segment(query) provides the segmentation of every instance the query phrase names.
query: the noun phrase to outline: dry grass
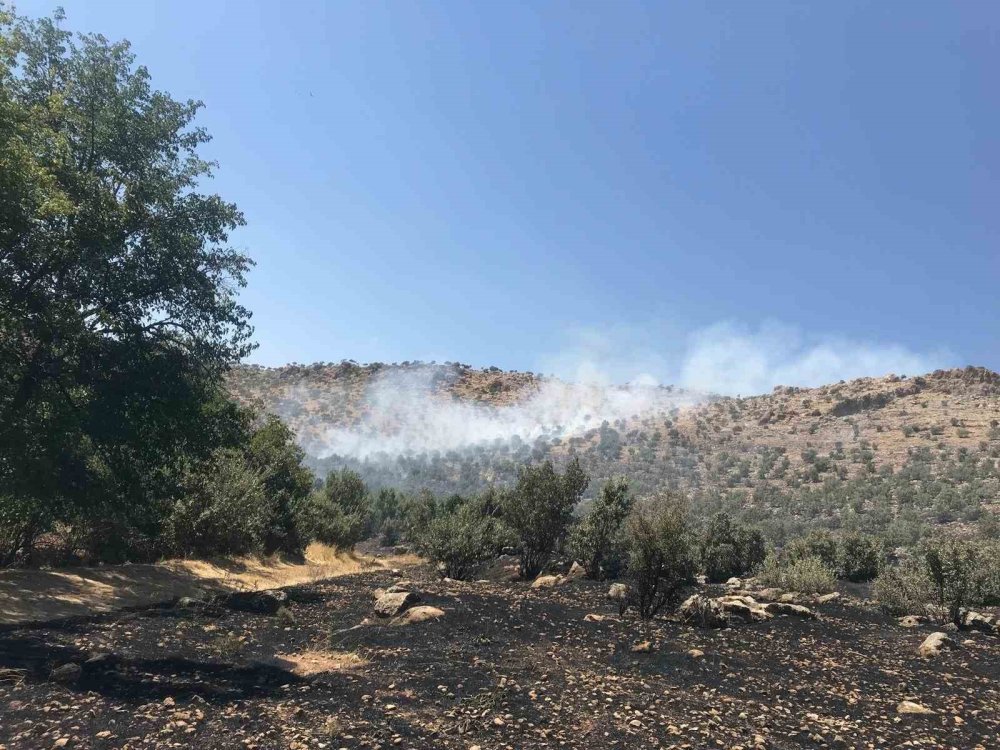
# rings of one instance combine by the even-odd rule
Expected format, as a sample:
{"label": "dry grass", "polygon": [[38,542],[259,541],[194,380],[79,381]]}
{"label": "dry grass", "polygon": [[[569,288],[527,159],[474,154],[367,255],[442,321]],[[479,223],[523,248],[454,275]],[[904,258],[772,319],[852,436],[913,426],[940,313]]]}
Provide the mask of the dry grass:
{"label": "dry grass", "polygon": [[248,557],[207,560],[172,560],[150,565],[105,566],[98,568],[69,568],[57,570],[0,570],[0,624],[45,621],[167,601],[184,596],[200,597],[207,593],[285,587],[385,567],[406,567],[419,561],[411,555],[376,559],[350,551],[335,550],[320,544],[312,544],[306,551],[305,559],[299,561],[278,557],[259,559]]}

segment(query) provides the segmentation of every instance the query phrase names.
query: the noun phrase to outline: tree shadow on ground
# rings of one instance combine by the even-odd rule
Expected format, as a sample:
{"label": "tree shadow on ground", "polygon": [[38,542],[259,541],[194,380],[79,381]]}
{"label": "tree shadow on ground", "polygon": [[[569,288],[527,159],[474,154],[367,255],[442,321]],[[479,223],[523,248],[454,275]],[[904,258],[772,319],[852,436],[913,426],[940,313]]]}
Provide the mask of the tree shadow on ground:
{"label": "tree shadow on ground", "polygon": [[[60,682],[68,691],[93,692],[128,703],[137,704],[160,701],[167,697],[182,700],[198,696],[207,702],[219,704],[272,695],[281,691],[283,686],[302,682],[301,678],[272,664],[254,663],[243,665],[202,661],[179,657],[149,658],[120,657],[111,653],[95,660],[91,654],[73,646],[51,644],[33,634],[18,633],[0,636],[0,670],[22,675],[23,679],[35,682]],[[78,665],[79,673],[60,680],[52,671],[67,664]]]}

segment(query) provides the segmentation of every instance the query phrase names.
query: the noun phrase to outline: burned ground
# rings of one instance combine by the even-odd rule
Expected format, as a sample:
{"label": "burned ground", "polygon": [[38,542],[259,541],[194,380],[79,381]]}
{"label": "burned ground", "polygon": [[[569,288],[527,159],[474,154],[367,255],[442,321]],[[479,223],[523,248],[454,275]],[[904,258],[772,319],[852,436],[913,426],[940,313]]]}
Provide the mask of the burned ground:
{"label": "burned ground", "polygon": [[[601,748],[996,747],[1000,724],[1000,639],[980,633],[956,634],[960,647],[928,661],[915,653],[929,628],[907,630],[870,607],[854,601],[819,605],[820,621],[787,618],[704,631],[666,618],[649,623],[617,619],[601,585],[585,582],[535,590],[522,583],[454,583],[437,581],[427,570],[410,569],[424,602],[445,610],[443,618],[404,627],[373,620],[371,591],[394,581],[387,572],[364,573],[289,589],[288,609],[272,617],[213,606],[161,607],[0,631],[0,747],[7,748],[414,748]],[[321,668],[326,654],[331,671],[289,671],[303,653]],[[925,715],[897,714],[896,706],[907,699],[935,711]],[[633,645],[649,640],[649,652],[632,652]],[[584,621],[589,612],[607,616],[600,622]]]}

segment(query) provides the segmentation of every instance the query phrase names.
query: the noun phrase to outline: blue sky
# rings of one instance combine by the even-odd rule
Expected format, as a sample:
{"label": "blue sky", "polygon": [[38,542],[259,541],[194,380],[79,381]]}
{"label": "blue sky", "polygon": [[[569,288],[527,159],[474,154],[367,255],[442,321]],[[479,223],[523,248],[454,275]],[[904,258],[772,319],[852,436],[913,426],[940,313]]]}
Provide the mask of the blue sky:
{"label": "blue sky", "polygon": [[[735,391],[766,388],[778,380],[814,381],[895,369],[974,364],[1000,368],[1000,145],[1000,96],[1000,5],[990,2],[533,3],[497,2],[113,2],[64,0],[69,28],[128,39],[160,88],[207,103],[199,121],[215,136],[207,152],[222,165],[211,187],[242,207],[250,224],[233,239],[259,262],[243,300],[255,313],[259,362],[434,359],[572,374],[590,369],[617,380],[646,375]],[[21,0],[20,13],[47,14],[55,4]]]}

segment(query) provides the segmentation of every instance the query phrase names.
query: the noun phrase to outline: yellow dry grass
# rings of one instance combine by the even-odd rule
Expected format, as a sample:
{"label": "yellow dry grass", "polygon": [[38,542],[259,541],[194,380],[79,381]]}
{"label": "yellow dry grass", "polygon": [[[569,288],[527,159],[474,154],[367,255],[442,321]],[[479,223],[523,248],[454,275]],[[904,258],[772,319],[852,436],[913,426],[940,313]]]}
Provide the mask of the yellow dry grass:
{"label": "yellow dry grass", "polygon": [[42,570],[0,570],[0,624],[21,623],[79,616],[168,601],[183,596],[198,596],[210,593],[283,587],[385,567],[405,567],[416,563],[419,559],[412,556],[374,558],[313,543],[307,550],[303,561],[277,557],[262,559],[247,557],[207,560],[171,560],[149,565],[123,565]]}

